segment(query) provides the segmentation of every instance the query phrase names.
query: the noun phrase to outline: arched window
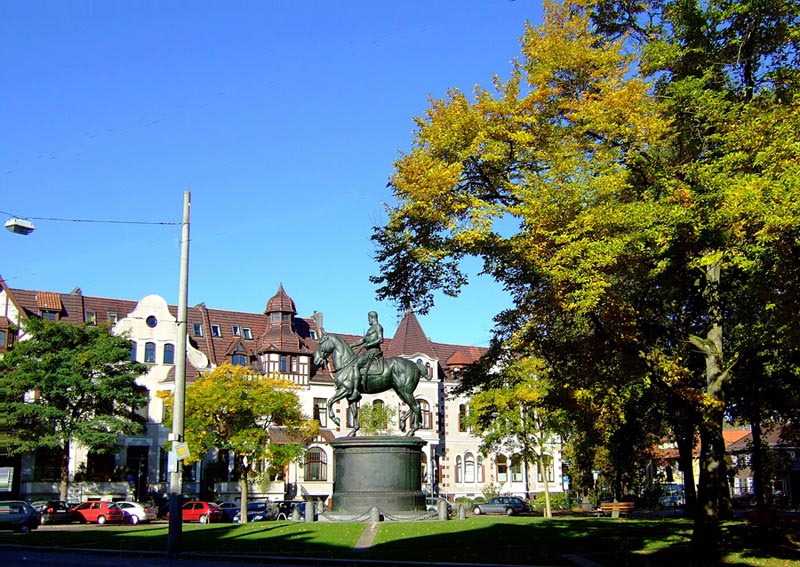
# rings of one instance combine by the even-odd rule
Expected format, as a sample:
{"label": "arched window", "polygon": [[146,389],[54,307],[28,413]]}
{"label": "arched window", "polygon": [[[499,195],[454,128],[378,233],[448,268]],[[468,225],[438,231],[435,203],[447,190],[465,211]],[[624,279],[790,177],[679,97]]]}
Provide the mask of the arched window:
{"label": "arched window", "polygon": [[147,342],[145,346],[145,358],[144,363],[156,363],[156,346],[154,342]]}
{"label": "arched window", "polygon": [[165,364],[174,364],[175,350],[175,346],[168,343],[164,345],[163,362]]}
{"label": "arched window", "polygon": [[474,456],[470,453],[465,454],[464,475],[464,479],[466,483],[474,483],[476,479],[475,474],[475,461]]}
{"label": "arched window", "polygon": [[507,458],[503,455],[498,455],[496,459],[497,479],[499,483],[504,483],[508,481],[508,463]]}
{"label": "arched window", "polygon": [[477,483],[485,483],[485,467],[483,462],[483,458],[479,455],[477,458],[477,476],[478,474]]}
{"label": "arched window", "polygon": [[432,429],[432,421],[430,405],[426,400],[419,399],[418,401],[420,405],[421,419],[421,429]]}
{"label": "arched window", "polygon": [[512,482],[520,482],[523,480],[522,461],[520,454],[514,454],[511,459],[511,478]]}
{"label": "arched window", "polygon": [[458,455],[455,462],[455,483],[462,483],[463,481],[462,456]]}
{"label": "arched window", "polygon": [[327,481],[327,458],[325,452],[319,448],[312,448],[307,451],[306,455],[304,475],[306,481]]}

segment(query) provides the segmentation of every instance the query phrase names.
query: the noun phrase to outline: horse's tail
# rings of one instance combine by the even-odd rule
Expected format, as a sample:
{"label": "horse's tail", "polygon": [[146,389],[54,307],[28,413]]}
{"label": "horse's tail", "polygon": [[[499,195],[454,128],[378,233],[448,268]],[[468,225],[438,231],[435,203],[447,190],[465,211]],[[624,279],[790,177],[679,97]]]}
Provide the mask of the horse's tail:
{"label": "horse's tail", "polygon": [[431,373],[428,372],[428,367],[424,366],[419,360],[415,363],[418,370],[419,370],[421,375],[424,376],[429,382],[432,378]]}

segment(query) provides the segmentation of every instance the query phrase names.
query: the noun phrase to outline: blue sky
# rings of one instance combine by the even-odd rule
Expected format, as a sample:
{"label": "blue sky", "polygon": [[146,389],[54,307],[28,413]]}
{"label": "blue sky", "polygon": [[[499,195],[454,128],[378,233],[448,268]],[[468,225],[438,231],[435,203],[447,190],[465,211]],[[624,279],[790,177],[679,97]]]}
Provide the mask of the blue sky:
{"label": "blue sky", "polygon": [[[41,219],[63,219],[180,222],[184,190],[192,192],[189,305],[205,302],[211,308],[260,312],[282,282],[303,317],[322,310],[329,331],[360,333],[367,329],[367,311],[377,309],[389,337],[400,321],[395,304],[377,301],[369,277],[378,273],[370,229],[387,221],[383,204],[392,200],[386,185],[396,159],[412,145],[415,117],[425,113],[429,97],[440,98],[453,86],[469,91],[477,84],[490,86],[492,73],[507,77],[527,20],[538,23],[540,4],[521,0],[194,1],[49,1],[5,0],[0,7],[0,211],[34,219],[37,230],[27,238],[0,232],[0,273],[11,287],[68,292],[77,286],[87,295],[135,299],[155,293],[177,303],[180,226],[73,222]],[[433,341],[484,346],[491,336],[492,317],[510,301],[494,281],[475,277],[459,299],[439,297],[432,311],[419,321]]]}

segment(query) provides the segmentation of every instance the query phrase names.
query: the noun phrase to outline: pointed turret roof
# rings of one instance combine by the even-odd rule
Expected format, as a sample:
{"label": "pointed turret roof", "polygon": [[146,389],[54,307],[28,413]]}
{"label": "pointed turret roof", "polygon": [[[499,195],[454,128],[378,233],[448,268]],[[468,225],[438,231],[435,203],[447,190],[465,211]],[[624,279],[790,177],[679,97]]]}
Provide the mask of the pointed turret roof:
{"label": "pointed turret roof", "polygon": [[256,350],[258,354],[269,352],[292,353],[310,353],[303,340],[296,331],[294,324],[294,317],[296,313],[295,303],[286,293],[281,283],[277,292],[266,304],[267,326],[265,332],[257,341]]}
{"label": "pointed turret roof", "polygon": [[267,315],[274,312],[289,313],[293,315],[297,313],[294,301],[286,293],[281,283],[276,293],[267,303],[265,311]]}
{"label": "pointed turret roof", "polygon": [[425,334],[415,314],[411,309],[407,309],[387,350],[386,356],[392,357],[405,355],[409,356],[417,354],[424,354],[434,359],[438,358],[435,352],[432,344]]}

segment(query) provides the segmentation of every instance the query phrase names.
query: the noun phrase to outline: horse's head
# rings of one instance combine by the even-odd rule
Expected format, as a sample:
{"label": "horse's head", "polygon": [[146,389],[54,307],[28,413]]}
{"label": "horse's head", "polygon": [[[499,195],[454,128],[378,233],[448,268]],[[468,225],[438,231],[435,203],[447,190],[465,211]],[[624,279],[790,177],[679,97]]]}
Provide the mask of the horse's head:
{"label": "horse's head", "polygon": [[335,346],[329,335],[323,332],[320,339],[313,358],[313,364],[319,368],[325,364],[328,357],[334,350]]}

